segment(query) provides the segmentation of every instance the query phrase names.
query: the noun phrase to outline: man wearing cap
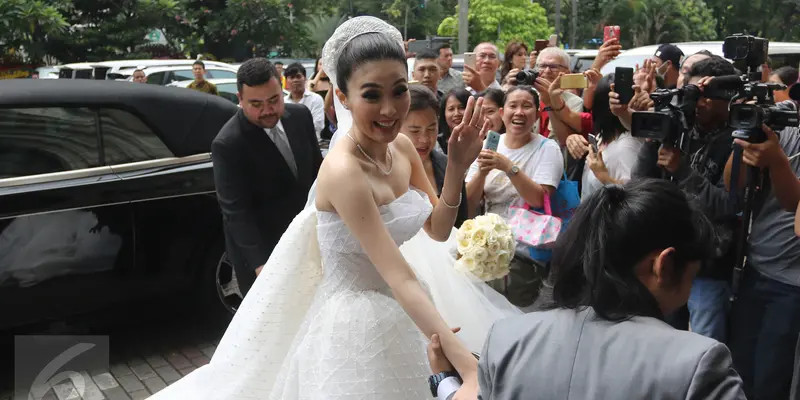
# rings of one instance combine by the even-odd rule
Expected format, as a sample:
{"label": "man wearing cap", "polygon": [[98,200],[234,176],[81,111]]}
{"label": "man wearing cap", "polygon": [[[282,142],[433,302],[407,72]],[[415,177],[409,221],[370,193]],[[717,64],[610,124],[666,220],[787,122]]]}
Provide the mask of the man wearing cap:
{"label": "man wearing cap", "polygon": [[659,87],[671,89],[676,88],[680,72],[679,70],[684,54],[678,47],[672,44],[663,44],[658,47],[652,59],[656,64],[657,82]]}

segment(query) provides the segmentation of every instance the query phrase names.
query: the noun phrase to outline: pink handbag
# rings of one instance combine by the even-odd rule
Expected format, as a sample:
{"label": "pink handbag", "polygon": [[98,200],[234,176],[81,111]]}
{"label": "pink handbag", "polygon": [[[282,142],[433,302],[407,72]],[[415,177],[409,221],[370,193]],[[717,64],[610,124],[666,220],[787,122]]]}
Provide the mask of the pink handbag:
{"label": "pink handbag", "polygon": [[508,223],[512,230],[517,241],[529,247],[546,249],[552,248],[555,243],[562,226],[562,219],[552,216],[552,214],[549,196],[544,195],[544,205],[545,215],[531,210],[529,204],[525,203],[523,207],[510,207]]}

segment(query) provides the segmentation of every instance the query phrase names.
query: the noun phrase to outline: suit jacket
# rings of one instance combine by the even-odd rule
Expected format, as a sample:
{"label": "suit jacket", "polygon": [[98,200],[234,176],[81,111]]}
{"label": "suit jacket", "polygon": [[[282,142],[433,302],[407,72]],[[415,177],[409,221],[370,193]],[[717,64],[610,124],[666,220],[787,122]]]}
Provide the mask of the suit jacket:
{"label": "suit jacket", "polygon": [[285,104],[285,111],[281,121],[287,136],[296,162],[298,174],[296,179],[279,150],[264,129],[249,122],[241,109],[222,129],[212,143],[212,155],[217,196],[222,212],[228,256],[235,268],[252,271],[265,263],[285,230],[294,218],[304,207],[310,187],[316,178],[322,159],[310,111],[303,105]]}
{"label": "suit jacket", "polygon": [[478,375],[482,399],[605,400],[628,399],[632,400],[679,399],[745,399],[740,378],[733,369],[730,353],[726,346],[714,340],[694,333],[676,330],[656,318],[636,317],[620,322],[611,322],[598,318],[592,308],[581,311],[564,309],[536,312],[496,322],[490,331],[481,356]]}

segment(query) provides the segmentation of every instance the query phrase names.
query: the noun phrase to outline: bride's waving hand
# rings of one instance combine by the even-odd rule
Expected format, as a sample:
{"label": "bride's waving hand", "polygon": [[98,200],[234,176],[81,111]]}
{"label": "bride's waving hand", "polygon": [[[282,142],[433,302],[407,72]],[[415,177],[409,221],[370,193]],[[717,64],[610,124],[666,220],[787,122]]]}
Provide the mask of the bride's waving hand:
{"label": "bride's waving hand", "polygon": [[424,190],[435,207],[424,227],[426,232],[435,240],[446,241],[451,234],[460,203],[464,177],[468,169],[478,156],[482,147],[485,136],[491,126],[491,122],[485,119],[483,109],[483,98],[476,99],[469,97],[462,122],[454,128],[448,143],[449,153],[443,188],[441,195],[437,200],[418,154],[410,141],[403,135],[399,135],[397,141],[408,142],[408,156],[412,165],[411,186]]}

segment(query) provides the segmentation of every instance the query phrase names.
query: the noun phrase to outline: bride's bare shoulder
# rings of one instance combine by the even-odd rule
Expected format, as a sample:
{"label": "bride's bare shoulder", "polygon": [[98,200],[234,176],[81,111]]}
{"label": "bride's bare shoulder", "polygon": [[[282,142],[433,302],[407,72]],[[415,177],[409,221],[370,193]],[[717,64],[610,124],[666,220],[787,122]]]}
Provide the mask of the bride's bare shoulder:
{"label": "bride's bare shoulder", "polygon": [[317,179],[317,190],[316,205],[318,210],[329,211],[334,211],[333,203],[339,196],[357,196],[362,194],[371,196],[371,192],[370,187],[366,179],[366,175],[358,159],[343,151],[332,151],[325,158],[320,168]]}

